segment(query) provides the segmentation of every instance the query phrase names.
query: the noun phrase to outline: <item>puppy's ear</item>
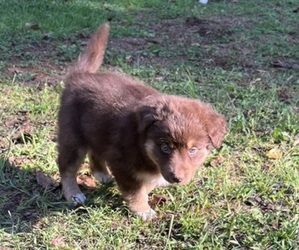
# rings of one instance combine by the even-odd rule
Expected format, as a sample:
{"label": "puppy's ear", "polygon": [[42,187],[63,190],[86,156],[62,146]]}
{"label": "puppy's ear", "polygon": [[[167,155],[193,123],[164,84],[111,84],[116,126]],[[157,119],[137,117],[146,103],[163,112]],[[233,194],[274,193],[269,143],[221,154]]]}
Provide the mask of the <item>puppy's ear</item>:
{"label": "puppy's ear", "polygon": [[213,147],[218,148],[220,148],[221,145],[224,137],[227,131],[227,122],[225,118],[221,115],[217,113],[213,110],[214,111],[209,112],[206,118],[205,123],[206,130],[213,146]]}
{"label": "puppy's ear", "polygon": [[141,106],[137,112],[138,130],[139,132],[143,132],[144,131],[156,121],[157,121],[157,111],[156,107],[150,106]]}

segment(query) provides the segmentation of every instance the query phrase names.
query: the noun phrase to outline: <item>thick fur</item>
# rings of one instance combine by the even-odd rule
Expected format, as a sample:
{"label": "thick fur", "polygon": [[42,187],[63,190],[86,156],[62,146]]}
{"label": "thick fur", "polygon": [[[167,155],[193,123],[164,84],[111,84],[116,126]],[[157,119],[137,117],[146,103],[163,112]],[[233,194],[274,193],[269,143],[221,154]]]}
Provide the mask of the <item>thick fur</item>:
{"label": "thick fur", "polygon": [[209,105],[198,100],[163,94],[133,78],[123,75],[112,73],[96,73],[102,63],[109,33],[109,24],[104,24],[93,36],[85,51],[68,73],[65,80],[65,88],[62,94],[58,125],[59,129],[58,134],[59,154],[58,161],[64,195],[67,200],[72,200],[76,203],[83,203],[85,199],[76,182],[76,175],[82,161],[87,153],[91,169],[98,180],[102,182],[107,182],[114,178],[131,211],[140,216],[145,220],[151,219],[155,214],[148,204],[148,194],[157,186],[164,186],[172,183],[185,184],[189,182],[198,168],[204,161],[212,147],[219,148],[226,132],[226,120]]}

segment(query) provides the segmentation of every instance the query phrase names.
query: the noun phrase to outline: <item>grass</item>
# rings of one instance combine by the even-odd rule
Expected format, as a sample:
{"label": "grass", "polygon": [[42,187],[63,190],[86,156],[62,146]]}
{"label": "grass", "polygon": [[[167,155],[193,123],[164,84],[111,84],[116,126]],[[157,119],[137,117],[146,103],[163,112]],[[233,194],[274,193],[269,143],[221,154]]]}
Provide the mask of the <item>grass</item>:
{"label": "grass", "polygon": [[[64,1],[32,0],[24,2],[0,0],[0,72],[0,120],[0,249],[299,249],[299,108],[299,54],[297,21],[298,13],[293,12],[298,6],[295,0],[283,1],[211,1],[206,5],[201,5],[196,1],[159,1],[155,0],[113,1],[86,1],[78,0]],[[230,129],[221,149],[213,152],[192,182],[186,186],[154,190],[153,197],[162,196],[167,202],[154,205],[159,218],[147,224],[130,214],[116,187],[100,185],[95,189],[83,189],[89,195],[86,207],[70,209],[62,197],[56,160],[56,121],[63,76],[67,65],[76,58],[91,34],[106,18],[111,18],[111,36],[104,67],[137,76],[163,92],[198,98],[211,103],[230,120]],[[25,28],[26,23],[37,24],[37,29]]]}

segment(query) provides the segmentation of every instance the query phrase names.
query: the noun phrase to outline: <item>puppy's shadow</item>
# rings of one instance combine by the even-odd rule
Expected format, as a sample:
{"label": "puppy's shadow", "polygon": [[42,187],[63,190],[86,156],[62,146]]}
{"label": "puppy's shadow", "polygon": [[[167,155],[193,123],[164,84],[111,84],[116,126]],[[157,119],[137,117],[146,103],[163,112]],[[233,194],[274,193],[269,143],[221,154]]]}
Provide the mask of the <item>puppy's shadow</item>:
{"label": "puppy's shadow", "polygon": [[[30,233],[35,228],[43,228],[43,218],[60,213],[67,214],[71,212],[69,204],[63,197],[61,187],[58,180],[50,182],[50,176],[40,171],[32,170],[26,170],[16,166],[5,158],[0,157],[0,229],[2,229],[7,233],[13,234],[18,233]],[[81,188],[83,192],[87,197],[87,202],[86,207],[96,208],[105,206],[115,211],[118,210],[122,215],[127,216],[128,212],[118,191],[115,183],[99,185],[92,190]],[[84,209],[77,209],[74,213],[84,213]]]}
{"label": "puppy's shadow", "polygon": [[[5,232],[14,234],[22,232],[29,233],[34,228],[42,227],[42,219],[44,216],[48,216],[57,212],[62,212],[65,210],[61,192],[59,187],[59,183],[53,181],[50,185],[50,180],[47,184],[50,177],[44,173],[35,170],[23,169],[22,167],[18,167],[5,158],[0,157],[0,228],[5,230]],[[46,188],[45,185],[49,185]]]}
{"label": "puppy's shadow", "polygon": [[84,211],[84,207],[87,208],[97,208],[106,207],[110,210],[113,211],[117,211],[123,216],[128,216],[129,214],[128,210],[121,195],[115,182],[115,181],[110,182],[112,183],[102,184],[98,184],[97,187],[91,188],[93,189],[85,188],[84,186],[80,186],[81,191],[82,191],[87,198],[86,203],[77,210],[80,213]]}

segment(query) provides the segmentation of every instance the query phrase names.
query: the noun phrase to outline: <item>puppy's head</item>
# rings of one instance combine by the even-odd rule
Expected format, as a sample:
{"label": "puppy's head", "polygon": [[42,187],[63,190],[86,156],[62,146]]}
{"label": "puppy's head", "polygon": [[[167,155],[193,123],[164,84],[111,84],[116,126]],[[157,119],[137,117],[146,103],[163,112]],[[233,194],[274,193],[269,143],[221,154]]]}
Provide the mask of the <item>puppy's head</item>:
{"label": "puppy's head", "polygon": [[197,101],[175,96],[161,96],[158,98],[149,98],[144,105],[139,108],[138,113],[139,132],[144,139],[144,145],[146,154],[158,168],[167,182],[184,184],[188,183],[194,175],[195,171],[204,161],[210,150],[214,147],[219,148],[226,132],[226,121],[223,116],[219,114],[210,106]]}

